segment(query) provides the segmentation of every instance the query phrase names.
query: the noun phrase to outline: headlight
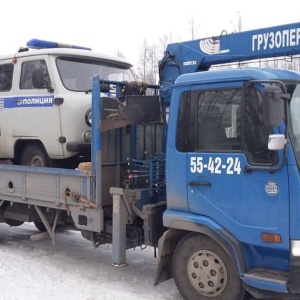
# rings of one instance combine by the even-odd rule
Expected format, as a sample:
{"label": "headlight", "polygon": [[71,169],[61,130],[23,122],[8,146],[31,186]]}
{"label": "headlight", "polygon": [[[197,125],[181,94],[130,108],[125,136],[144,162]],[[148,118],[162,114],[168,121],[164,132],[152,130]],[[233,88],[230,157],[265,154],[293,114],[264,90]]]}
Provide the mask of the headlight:
{"label": "headlight", "polygon": [[91,109],[92,108],[88,109],[85,115],[85,121],[87,125],[91,127],[92,119],[92,113]]}
{"label": "headlight", "polygon": [[300,241],[298,240],[291,240],[291,248],[292,256],[296,256],[299,257],[300,255]]}

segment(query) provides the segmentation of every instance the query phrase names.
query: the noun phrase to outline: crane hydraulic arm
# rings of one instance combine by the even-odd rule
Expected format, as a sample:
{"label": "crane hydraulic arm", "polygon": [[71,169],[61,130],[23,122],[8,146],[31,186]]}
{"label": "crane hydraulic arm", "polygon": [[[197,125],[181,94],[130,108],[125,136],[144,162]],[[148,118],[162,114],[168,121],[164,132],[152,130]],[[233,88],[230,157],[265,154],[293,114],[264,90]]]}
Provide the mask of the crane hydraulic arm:
{"label": "crane hydraulic arm", "polygon": [[182,74],[204,71],[208,70],[211,66],[221,64],[267,58],[287,56],[292,56],[300,53],[300,22],[290,24],[260,29],[229,34],[224,31],[220,36],[169,44],[166,49],[163,59],[159,62],[160,90],[160,95],[164,106],[169,106],[172,90],[172,86],[178,76]]}

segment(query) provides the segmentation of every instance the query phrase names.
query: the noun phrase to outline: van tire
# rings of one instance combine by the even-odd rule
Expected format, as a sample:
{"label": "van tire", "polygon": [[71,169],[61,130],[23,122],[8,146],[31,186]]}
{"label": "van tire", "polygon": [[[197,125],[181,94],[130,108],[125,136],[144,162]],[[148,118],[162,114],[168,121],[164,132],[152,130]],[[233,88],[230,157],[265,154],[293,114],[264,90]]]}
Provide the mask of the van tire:
{"label": "van tire", "polygon": [[20,160],[20,165],[30,166],[41,167],[49,167],[50,165],[50,160],[44,148],[41,144],[34,142],[35,143],[30,143],[25,146],[22,152]]}

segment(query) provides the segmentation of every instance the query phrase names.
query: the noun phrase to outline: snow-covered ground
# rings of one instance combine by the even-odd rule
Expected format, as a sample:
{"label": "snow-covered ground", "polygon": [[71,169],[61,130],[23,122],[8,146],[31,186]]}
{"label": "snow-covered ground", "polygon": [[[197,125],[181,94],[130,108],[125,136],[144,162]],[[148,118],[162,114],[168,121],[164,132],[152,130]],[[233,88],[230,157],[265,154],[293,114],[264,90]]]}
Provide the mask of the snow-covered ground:
{"label": "snow-covered ground", "polygon": [[157,261],[153,254],[153,248],[149,247],[144,250],[139,249],[127,251],[127,260],[128,266],[120,268],[111,266],[111,245],[103,245],[96,249],[93,248],[92,243],[84,239],[78,231],[61,231],[56,234],[56,241],[54,247],[50,238],[31,242],[30,235],[39,233],[33,224],[26,223],[18,227],[10,227],[5,224],[0,224],[0,282],[1,300],[48,300],[52,299],[61,300],[182,300],[172,279],[154,287],[153,283]]}
{"label": "snow-covered ground", "polygon": [[50,238],[31,241],[30,236],[40,233],[32,223],[26,223],[18,227],[11,227],[0,222],[0,300],[135,300],[182,300],[172,279],[162,283],[157,286],[153,286],[157,260],[154,256],[154,249],[150,247],[143,250],[139,248],[127,250],[127,266],[118,268],[111,266],[112,250],[112,245],[103,245],[96,249],[93,248],[92,243],[84,239],[78,231],[57,231],[54,247]]}

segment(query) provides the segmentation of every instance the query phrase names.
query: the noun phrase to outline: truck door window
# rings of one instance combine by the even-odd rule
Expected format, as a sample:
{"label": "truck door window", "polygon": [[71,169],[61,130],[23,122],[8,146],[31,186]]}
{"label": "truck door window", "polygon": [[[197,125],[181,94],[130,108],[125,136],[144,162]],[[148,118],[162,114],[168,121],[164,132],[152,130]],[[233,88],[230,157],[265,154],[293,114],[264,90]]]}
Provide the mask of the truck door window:
{"label": "truck door window", "polygon": [[271,164],[275,163],[275,153],[268,150],[267,146],[269,134],[272,133],[272,129],[265,126],[262,121],[261,110],[261,98],[258,92],[253,89],[225,89],[221,90],[197,91],[182,93],[179,109],[176,144],[178,150],[184,152],[228,151],[240,151],[245,152],[250,163],[257,164]]}
{"label": "truck door window", "polygon": [[46,88],[50,86],[51,86],[50,78],[49,75],[46,63],[44,60],[35,60],[37,61],[32,61],[24,62],[22,65],[21,75],[20,84],[20,89],[35,89],[34,84],[33,86],[32,75],[34,70],[38,69],[42,70],[43,75],[44,83],[42,88]]}
{"label": "truck door window", "polygon": [[262,100],[259,93],[254,89],[246,89],[245,102],[245,110],[243,116],[244,132],[243,136],[245,150],[248,154],[249,161],[254,163],[265,164],[274,164],[277,158],[274,151],[268,151],[268,139],[269,135],[273,133],[272,128],[265,126],[263,121],[262,114],[261,104]]}
{"label": "truck door window", "polygon": [[10,90],[12,86],[13,70],[13,64],[9,63],[10,64],[4,64],[0,65],[0,92],[8,91]]}
{"label": "truck door window", "polygon": [[176,147],[179,151],[184,152],[193,152],[195,151],[193,135],[193,123],[191,119],[190,120],[191,114],[191,94],[190,92],[186,92],[181,95],[179,106],[179,109],[176,136]]}
{"label": "truck door window", "polygon": [[207,91],[198,93],[196,100],[196,105],[195,109],[197,114],[196,119],[196,149],[201,150],[240,150],[241,148],[240,132],[237,130],[240,126],[240,119],[236,117],[241,105],[241,90],[217,90],[215,91]]}
{"label": "truck door window", "polygon": [[300,84],[289,84],[288,86],[287,84],[288,92],[289,92],[291,96],[290,105],[290,110],[291,120],[290,124],[289,133],[291,137],[293,148],[295,152],[298,165],[299,169],[300,167],[300,118],[299,120],[300,112]]}

